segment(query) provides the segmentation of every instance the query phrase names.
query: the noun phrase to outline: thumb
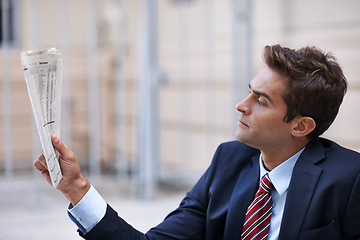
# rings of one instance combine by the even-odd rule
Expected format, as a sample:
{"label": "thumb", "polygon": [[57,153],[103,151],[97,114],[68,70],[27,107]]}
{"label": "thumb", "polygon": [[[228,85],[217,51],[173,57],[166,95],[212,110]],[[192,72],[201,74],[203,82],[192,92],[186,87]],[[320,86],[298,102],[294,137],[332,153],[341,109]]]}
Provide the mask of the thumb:
{"label": "thumb", "polygon": [[65,144],[61,141],[59,139],[57,136],[58,135],[52,134],[51,137],[53,145],[58,152],[59,152],[61,156],[64,156],[69,155],[70,151],[71,152]]}

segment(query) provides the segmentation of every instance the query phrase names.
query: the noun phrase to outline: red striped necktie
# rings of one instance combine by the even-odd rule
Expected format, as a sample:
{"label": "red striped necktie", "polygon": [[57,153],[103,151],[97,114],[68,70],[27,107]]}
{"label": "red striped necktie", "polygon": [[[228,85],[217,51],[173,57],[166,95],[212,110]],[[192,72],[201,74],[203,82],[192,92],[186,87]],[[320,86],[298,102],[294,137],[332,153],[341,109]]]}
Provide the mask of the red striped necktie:
{"label": "red striped necktie", "polygon": [[271,216],[272,214],[272,204],[271,189],[274,187],[267,173],[262,177],[258,192],[256,193],[255,198],[248,208],[246,215],[242,233],[241,240],[264,240],[267,238],[269,230]]}

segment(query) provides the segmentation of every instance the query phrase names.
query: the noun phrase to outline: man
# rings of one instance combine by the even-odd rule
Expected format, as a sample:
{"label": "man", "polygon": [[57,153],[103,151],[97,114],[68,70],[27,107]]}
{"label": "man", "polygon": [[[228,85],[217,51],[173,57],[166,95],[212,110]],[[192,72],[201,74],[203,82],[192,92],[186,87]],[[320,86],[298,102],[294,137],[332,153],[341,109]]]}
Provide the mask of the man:
{"label": "man", "polygon": [[[125,222],[100,196],[81,173],[75,156],[56,136],[52,136],[54,146],[60,152],[63,177],[57,188],[70,200],[69,215],[79,227],[80,235],[87,239],[148,239],[152,240],[179,239],[259,239],[280,239],[284,240],[301,239],[360,239],[360,154],[342,147],[331,141],[318,137],[331,125],[337,114],[347,88],[346,80],[341,69],[331,54],[325,54],[312,46],[296,50],[275,45],[265,47],[264,58],[266,65],[249,84],[250,94],[236,106],[240,114],[236,136],[239,141],[224,143],[219,146],[208,169],[182,201],[179,207],[167,216],[165,220],[145,234],[140,233]],[[49,182],[50,181],[44,158],[42,154],[33,164]],[[261,220],[256,216],[260,213]]]}

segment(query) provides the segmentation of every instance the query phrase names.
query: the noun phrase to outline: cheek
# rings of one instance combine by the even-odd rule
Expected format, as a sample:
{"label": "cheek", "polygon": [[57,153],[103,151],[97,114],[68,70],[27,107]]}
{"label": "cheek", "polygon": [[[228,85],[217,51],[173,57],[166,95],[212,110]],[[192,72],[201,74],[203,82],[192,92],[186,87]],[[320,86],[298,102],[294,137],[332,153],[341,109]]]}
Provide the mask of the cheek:
{"label": "cheek", "polygon": [[286,123],[282,121],[282,118],[281,120],[277,120],[277,123],[272,126],[270,126],[271,130],[274,135],[281,136],[285,136],[289,135],[290,131],[289,124]]}
{"label": "cheek", "polygon": [[287,129],[287,124],[284,122],[282,117],[281,116],[281,115],[274,113],[261,117],[255,121],[256,124],[258,128],[268,132],[275,132],[275,133],[284,129]]}

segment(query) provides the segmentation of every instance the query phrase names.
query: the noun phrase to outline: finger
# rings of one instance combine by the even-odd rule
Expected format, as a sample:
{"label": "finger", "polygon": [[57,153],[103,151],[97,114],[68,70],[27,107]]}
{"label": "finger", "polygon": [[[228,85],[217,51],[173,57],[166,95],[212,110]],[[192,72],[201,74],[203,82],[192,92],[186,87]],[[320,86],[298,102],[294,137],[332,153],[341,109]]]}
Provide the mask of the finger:
{"label": "finger", "polygon": [[46,167],[44,167],[42,163],[37,159],[35,160],[34,160],[33,164],[34,166],[40,173],[48,183],[52,185],[49,172]]}
{"label": "finger", "polygon": [[45,171],[47,171],[47,167],[46,169],[43,164],[37,159],[35,160],[34,160],[33,164],[36,169],[41,173]]}
{"label": "finger", "polygon": [[43,154],[41,154],[37,157],[39,158],[37,159],[40,164],[46,169],[47,169],[47,165],[45,157]]}

